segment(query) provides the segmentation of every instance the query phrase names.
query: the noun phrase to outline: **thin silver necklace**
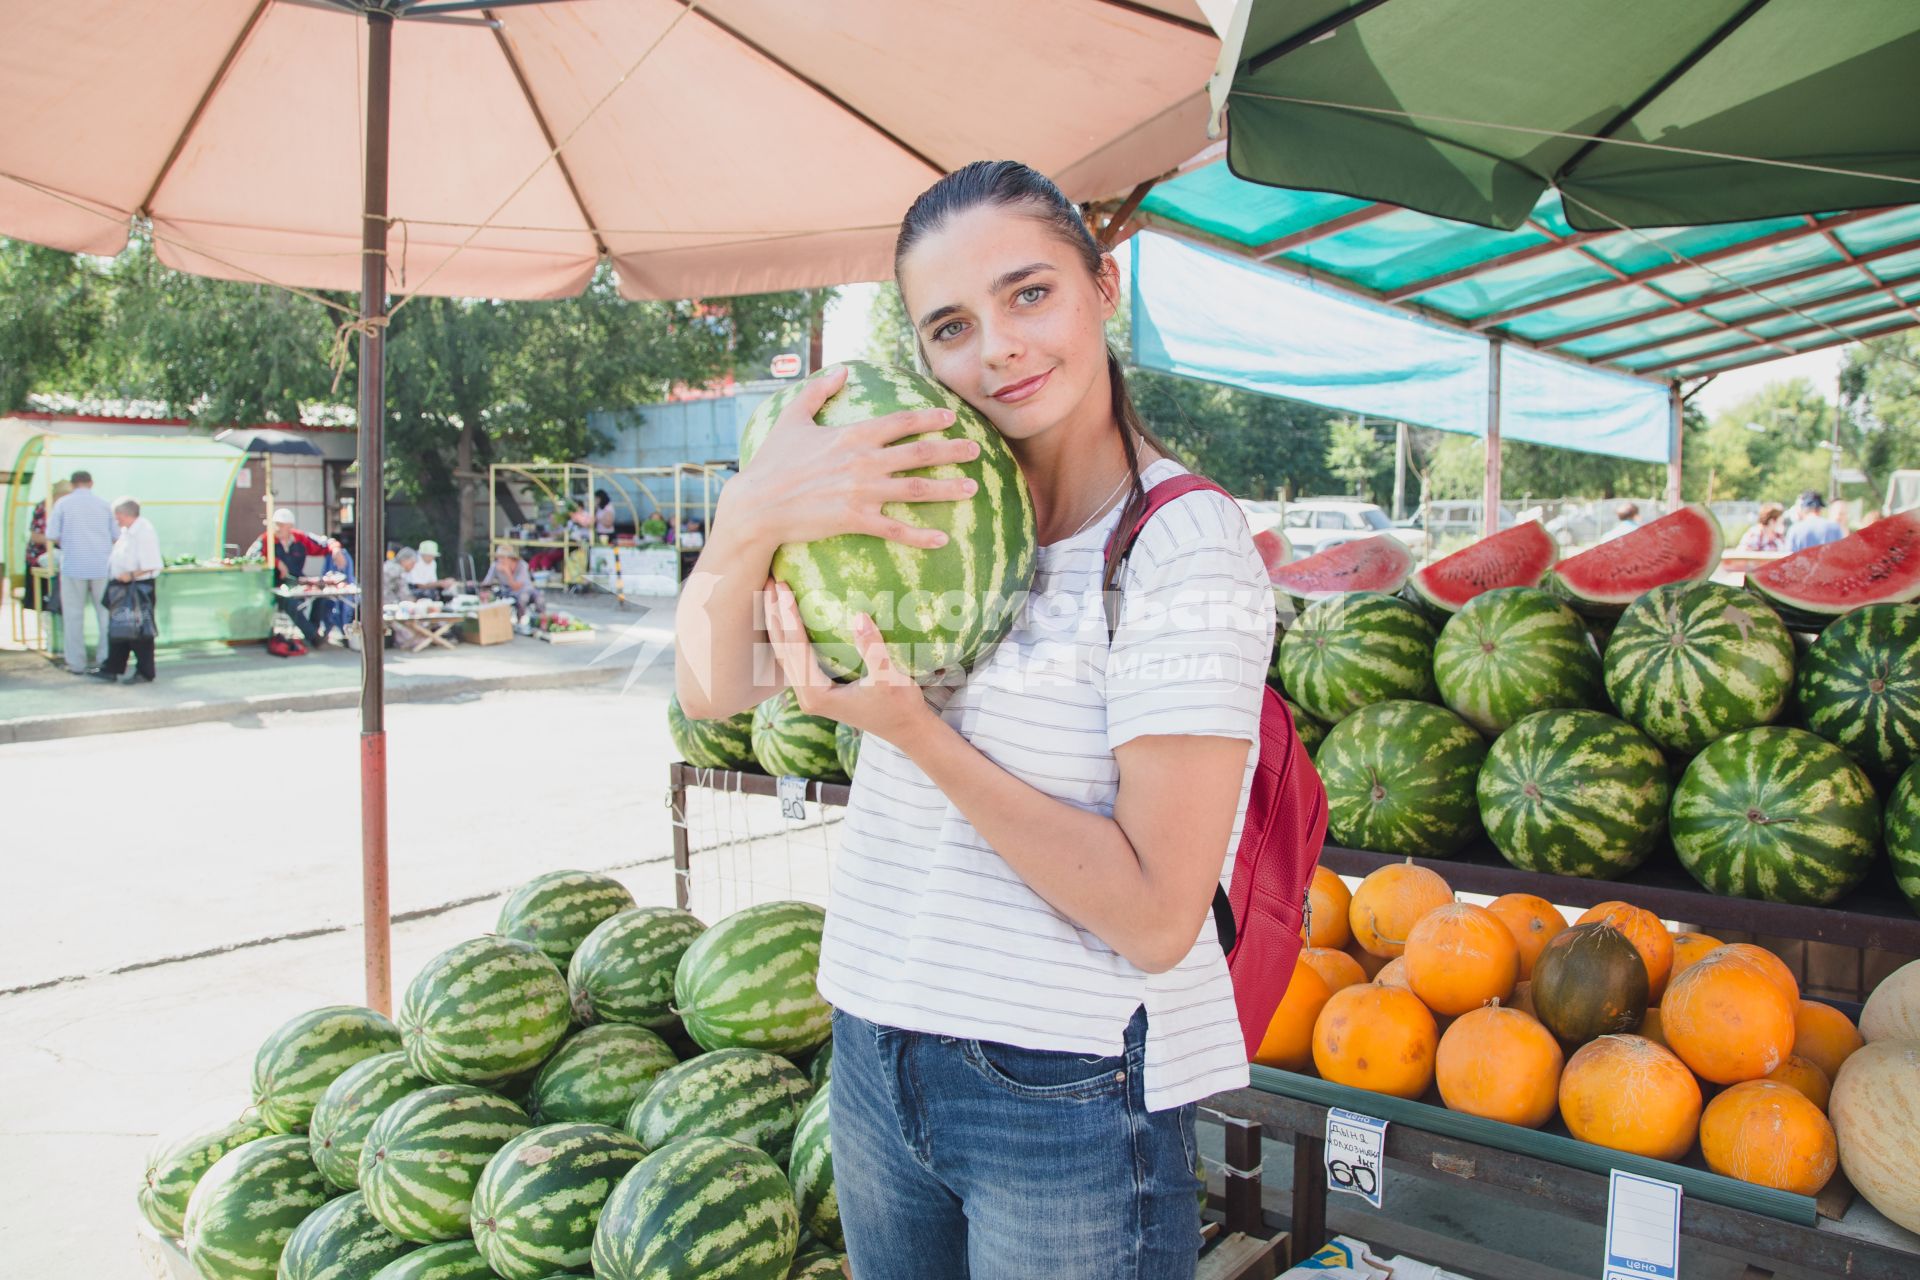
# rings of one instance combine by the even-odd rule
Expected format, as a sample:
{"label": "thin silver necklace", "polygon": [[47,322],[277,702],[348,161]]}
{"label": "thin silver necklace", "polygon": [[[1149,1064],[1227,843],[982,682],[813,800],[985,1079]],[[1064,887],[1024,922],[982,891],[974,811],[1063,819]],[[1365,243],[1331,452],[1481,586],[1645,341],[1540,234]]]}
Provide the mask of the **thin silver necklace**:
{"label": "thin silver necklace", "polygon": [[1085,521],[1062,541],[1070,540],[1091,525],[1093,521],[1106,512],[1113,501],[1122,491],[1132,477],[1130,473],[1122,476],[1120,482]]}

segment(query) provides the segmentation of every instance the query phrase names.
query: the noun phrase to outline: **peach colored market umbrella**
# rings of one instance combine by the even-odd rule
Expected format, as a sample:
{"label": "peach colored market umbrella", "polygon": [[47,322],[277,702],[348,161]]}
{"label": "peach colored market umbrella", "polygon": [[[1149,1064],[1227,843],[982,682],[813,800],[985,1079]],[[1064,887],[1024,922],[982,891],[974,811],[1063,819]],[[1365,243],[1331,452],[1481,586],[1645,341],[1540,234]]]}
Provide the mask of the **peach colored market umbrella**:
{"label": "peach colored market umbrella", "polygon": [[[1230,0],[462,0],[0,0],[0,234],[99,256],[119,253],[134,222],[146,222],[161,261],[197,275],[361,292],[358,461],[367,495],[383,493],[384,324],[390,295],[556,298],[581,292],[604,257],[629,298],[707,297],[885,278],[895,229],[909,201],[942,173],[975,159],[1015,157],[1052,174],[1077,201],[1111,197],[1172,169],[1206,145],[1207,93]],[[368,1004],[390,1009],[383,666],[378,642],[364,647],[361,712],[363,894]],[[358,563],[383,561],[383,503],[361,503]],[[363,617],[380,616],[380,573],[362,579]]]}

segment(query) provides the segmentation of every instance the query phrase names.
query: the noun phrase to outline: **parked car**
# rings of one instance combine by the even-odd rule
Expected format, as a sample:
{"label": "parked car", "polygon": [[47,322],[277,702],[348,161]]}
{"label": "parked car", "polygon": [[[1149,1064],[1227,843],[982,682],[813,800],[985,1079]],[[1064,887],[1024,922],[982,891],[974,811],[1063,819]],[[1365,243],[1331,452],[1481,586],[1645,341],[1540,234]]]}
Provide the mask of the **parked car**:
{"label": "parked car", "polygon": [[1417,526],[1396,525],[1378,504],[1347,498],[1305,498],[1286,504],[1280,523],[1297,556],[1304,557],[1343,543],[1383,534],[1405,543],[1417,558],[1426,553],[1427,533]]}

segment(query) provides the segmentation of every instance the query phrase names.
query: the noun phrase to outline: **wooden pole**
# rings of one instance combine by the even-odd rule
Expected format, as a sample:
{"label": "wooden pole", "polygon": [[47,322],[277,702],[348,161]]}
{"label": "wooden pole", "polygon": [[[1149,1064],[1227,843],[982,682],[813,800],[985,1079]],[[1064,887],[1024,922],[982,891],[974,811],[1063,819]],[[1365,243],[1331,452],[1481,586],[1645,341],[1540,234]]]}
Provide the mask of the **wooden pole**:
{"label": "wooden pole", "polygon": [[1403,421],[1395,425],[1395,467],[1392,506],[1392,516],[1397,521],[1405,516],[1405,493],[1408,456],[1408,439],[1407,426]]}
{"label": "wooden pole", "polygon": [[1499,531],[1501,484],[1501,391],[1503,343],[1497,339],[1489,343],[1489,372],[1487,418],[1485,441],[1485,475],[1483,493],[1483,535],[1490,535]]}
{"label": "wooden pole", "polygon": [[1682,464],[1683,442],[1682,436],[1683,406],[1680,384],[1676,381],[1670,384],[1669,403],[1669,452],[1666,494],[1666,502],[1669,511],[1678,510],[1682,500]]}

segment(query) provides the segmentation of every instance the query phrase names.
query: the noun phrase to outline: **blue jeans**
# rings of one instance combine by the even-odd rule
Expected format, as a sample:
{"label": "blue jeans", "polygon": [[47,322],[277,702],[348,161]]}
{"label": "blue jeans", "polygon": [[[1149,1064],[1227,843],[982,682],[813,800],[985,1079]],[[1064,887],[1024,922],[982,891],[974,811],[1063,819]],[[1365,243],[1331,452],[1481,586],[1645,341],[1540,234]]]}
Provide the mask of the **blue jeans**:
{"label": "blue jeans", "polygon": [[991,1042],[923,1034],[882,1026],[836,1010],[830,1122],[837,1196],[853,1275],[864,1280],[1190,1280],[1201,1246],[1193,1104],[1149,1113],[1143,1098],[1144,1008],[1127,1027],[1124,1054],[1106,1057],[1032,1050]]}

